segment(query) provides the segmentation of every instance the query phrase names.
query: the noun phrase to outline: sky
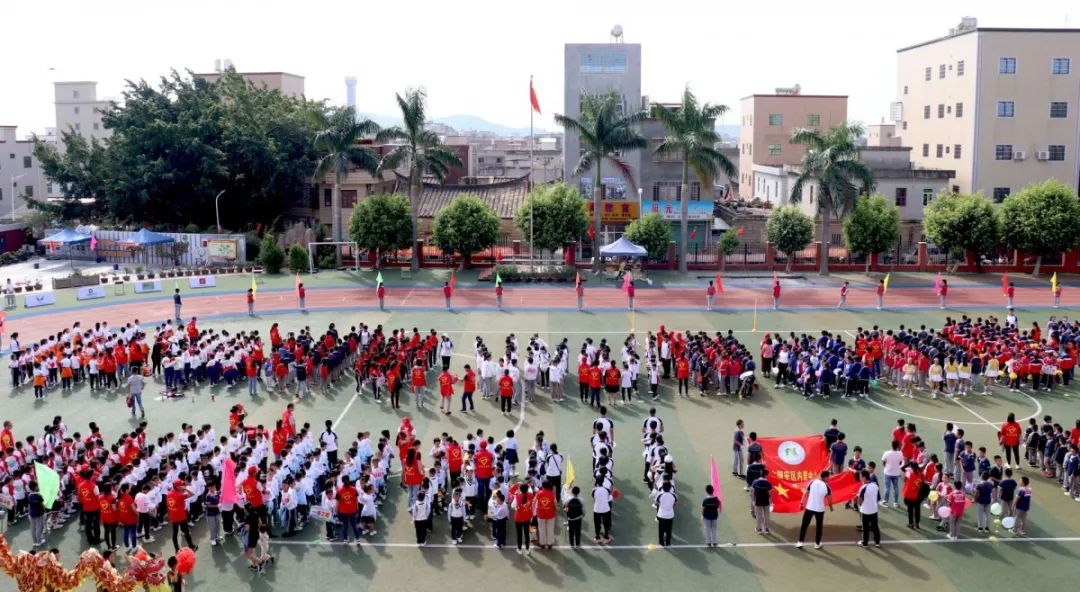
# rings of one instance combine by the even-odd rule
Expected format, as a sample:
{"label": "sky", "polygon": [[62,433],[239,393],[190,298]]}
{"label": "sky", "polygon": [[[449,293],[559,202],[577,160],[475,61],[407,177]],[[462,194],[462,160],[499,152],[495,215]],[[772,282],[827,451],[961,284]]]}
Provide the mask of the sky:
{"label": "sky", "polygon": [[187,0],[180,2],[121,0],[37,0],[3,2],[0,8],[0,125],[18,125],[20,137],[54,125],[53,80],[97,80],[99,97],[120,97],[126,79],[155,80],[173,70],[212,71],[215,58],[230,58],[239,71],[284,71],[305,76],[307,97],[344,104],[346,75],[358,77],[358,107],[361,112],[391,115],[396,111],[393,93],[421,85],[428,91],[430,116],[472,114],[505,126],[529,126],[528,79],[533,74],[542,112],[535,121],[538,128],[556,129],[550,114],[563,111],[563,44],[579,42],[607,42],[613,25],[622,25],[625,42],[643,44],[642,92],[659,101],[676,101],[688,83],[701,100],[726,105],[731,109],[718,124],[738,125],[740,97],[800,83],[805,94],[848,94],[850,119],[871,124],[886,116],[895,94],[896,49],[944,35],[965,16],[977,16],[981,27],[1080,27],[1080,9],[1060,0],[916,0],[884,2],[877,0],[777,0],[736,3],[713,0],[546,0],[538,3],[515,0],[409,0],[404,2],[240,0]]}

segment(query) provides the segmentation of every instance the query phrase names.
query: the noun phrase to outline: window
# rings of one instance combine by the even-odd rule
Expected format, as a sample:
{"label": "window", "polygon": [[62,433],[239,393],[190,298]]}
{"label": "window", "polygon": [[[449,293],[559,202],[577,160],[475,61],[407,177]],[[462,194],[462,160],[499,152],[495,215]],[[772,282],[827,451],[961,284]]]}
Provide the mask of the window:
{"label": "window", "polygon": [[1000,144],[995,146],[995,160],[1000,161],[1011,160],[1013,156],[1013,146],[1011,145]]}
{"label": "window", "polygon": [[1050,118],[1066,118],[1068,109],[1067,108],[1067,102],[1050,102]]}
{"label": "window", "polygon": [[78,90],[72,90],[73,98],[78,99],[80,95]]}
{"label": "window", "polygon": [[922,146],[922,156],[925,157],[929,157],[929,144],[925,142]]}
{"label": "window", "polygon": [[999,59],[999,74],[1016,74],[1016,58],[1010,57],[1003,57]]}
{"label": "window", "polygon": [[960,159],[961,157],[961,152],[962,148],[961,144],[955,144],[953,147],[953,155],[954,159]]}
{"label": "window", "polygon": [[96,131],[99,130],[99,124],[98,122],[94,122],[92,125],[92,129]]}
{"label": "window", "polygon": [[1070,74],[1071,66],[1071,62],[1070,58],[1052,58],[1052,75],[1066,75]]}
{"label": "window", "polygon": [[30,156],[24,156],[23,159],[23,168],[32,168],[32,157]]}
{"label": "window", "polygon": [[782,114],[770,114],[768,118],[769,124],[771,126],[783,126],[783,118]]}
{"label": "window", "polygon": [[680,183],[676,181],[656,181],[653,187],[653,197],[654,201],[677,201],[680,187]]}
{"label": "window", "polygon": [[965,68],[965,61],[961,60],[957,62],[956,69],[956,76],[963,76]]}
{"label": "window", "polygon": [[896,188],[895,193],[895,200],[894,202],[895,206],[901,207],[906,206],[907,190],[906,188]]}
{"label": "window", "polygon": [[902,121],[901,124],[902,130],[907,130],[907,121]]}
{"label": "window", "polygon": [[1014,101],[998,101],[997,106],[997,116],[1004,118],[1010,118],[1014,116]]}
{"label": "window", "polygon": [[75,126],[74,126],[77,131],[80,130],[81,130],[81,124],[79,123],[75,123]]}
{"label": "window", "polygon": [[960,119],[963,115],[963,103],[961,102],[957,102],[954,109],[955,117]]}
{"label": "window", "polygon": [[937,144],[936,147],[936,157],[938,158],[942,158],[943,156],[944,147],[943,144]]}
{"label": "window", "polygon": [[945,114],[945,105],[940,103],[937,107],[937,117],[940,118],[944,118]]}
{"label": "window", "polygon": [[906,84],[903,88],[903,94],[906,95],[908,94],[908,87]]}
{"label": "window", "polygon": [[816,127],[820,126],[820,114],[807,114],[807,127]]}
{"label": "window", "polygon": [[80,112],[80,107],[78,106],[74,106],[73,109],[74,114],[78,115]]}
{"label": "window", "polygon": [[30,198],[34,197],[34,187],[31,185],[25,185],[23,195],[26,197]]}
{"label": "window", "polygon": [[931,113],[931,106],[929,105],[925,105],[924,108],[923,112],[924,116],[924,119],[930,119]]}
{"label": "window", "polygon": [[930,67],[926,67],[925,70],[925,80],[930,82],[932,73],[932,68]]}
{"label": "window", "polygon": [[1004,201],[1006,197],[1010,196],[1011,190],[1009,187],[994,187],[992,191],[993,199],[995,203],[1000,203]]}
{"label": "window", "polygon": [[923,207],[928,206],[933,199],[934,195],[934,192],[932,188],[924,188],[922,192],[922,197]]}
{"label": "window", "polygon": [[1065,160],[1065,145],[1048,145],[1048,160],[1051,161],[1060,162]]}
{"label": "window", "polygon": [[768,144],[768,155],[773,156],[780,155],[781,151],[781,144]]}
{"label": "window", "polygon": [[939,79],[944,79],[946,75],[946,65],[942,63],[939,67]]}
{"label": "window", "polygon": [[332,207],[333,196],[332,195],[332,189],[328,188],[324,188],[323,193],[323,207]]}
{"label": "window", "polygon": [[355,207],[357,200],[357,190],[340,190],[341,198],[341,208],[351,208]]}

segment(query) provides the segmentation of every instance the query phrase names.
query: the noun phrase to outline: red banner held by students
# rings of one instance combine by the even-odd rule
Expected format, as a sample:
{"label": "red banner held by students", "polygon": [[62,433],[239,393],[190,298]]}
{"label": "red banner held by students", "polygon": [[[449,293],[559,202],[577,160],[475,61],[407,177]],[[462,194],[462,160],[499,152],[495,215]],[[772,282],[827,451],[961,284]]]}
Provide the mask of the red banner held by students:
{"label": "red banner held by students", "polygon": [[[768,479],[773,485],[772,497],[774,513],[793,513],[801,511],[800,504],[808,484],[819,476],[821,472],[829,467],[829,455],[823,435],[810,436],[759,438],[763,453],[763,461],[769,472]],[[828,482],[834,504],[843,503],[854,498],[859,490],[860,484],[853,471],[845,471],[837,475],[831,476]]]}

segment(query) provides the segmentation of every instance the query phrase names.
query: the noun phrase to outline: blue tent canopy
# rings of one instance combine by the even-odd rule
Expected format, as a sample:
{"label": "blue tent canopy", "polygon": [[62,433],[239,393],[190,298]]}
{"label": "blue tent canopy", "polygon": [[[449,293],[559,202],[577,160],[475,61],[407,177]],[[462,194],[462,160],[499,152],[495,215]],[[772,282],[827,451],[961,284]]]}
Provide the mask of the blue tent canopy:
{"label": "blue tent canopy", "polygon": [[647,257],[647,249],[633,243],[624,237],[621,237],[612,243],[605,245],[600,248],[600,252],[601,256],[619,257]]}
{"label": "blue tent canopy", "polygon": [[42,239],[38,242],[65,245],[72,245],[90,241],[93,238],[89,235],[79,233],[66,227],[58,232]]}
{"label": "blue tent canopy", "polygon": [[119,242],[122,244],[140,247],[162,244],[166,244],[175,242],[175,240],[169,236],[151,231],[149,229],[143,228],[127,239]]}

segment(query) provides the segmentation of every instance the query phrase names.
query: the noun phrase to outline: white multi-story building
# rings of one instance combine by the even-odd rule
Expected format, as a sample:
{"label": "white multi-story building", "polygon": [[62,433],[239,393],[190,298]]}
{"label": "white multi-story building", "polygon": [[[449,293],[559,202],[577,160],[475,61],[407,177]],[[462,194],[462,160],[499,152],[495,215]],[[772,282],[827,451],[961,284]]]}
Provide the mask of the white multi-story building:
{"label": "white multi-story building", "polygon": [[63,150],[62,133],[71,130],[89,138],[105,139],[112,134],[102,123],[102,112],[111,106],[111,101],[98,99],[96,89],[97,83],[92,81],[78,81],[74,82],[55,82],[54,87],[56,126],[59,150]]}
{"label": "white multi-story building", "polygon": [[945,168],[957,170],[952,189],[962,193],[980,192],[998,202],[1027,185],[1054,178],[1077,190],[1080,179],[1080,130],[1078,114],[1080,100],[1080,29],[979,28],[974,18],[966,18],[946,36],[898,49],[897,101],[891,112],[903,145],[912,147],[912,157],[917,168]]}

